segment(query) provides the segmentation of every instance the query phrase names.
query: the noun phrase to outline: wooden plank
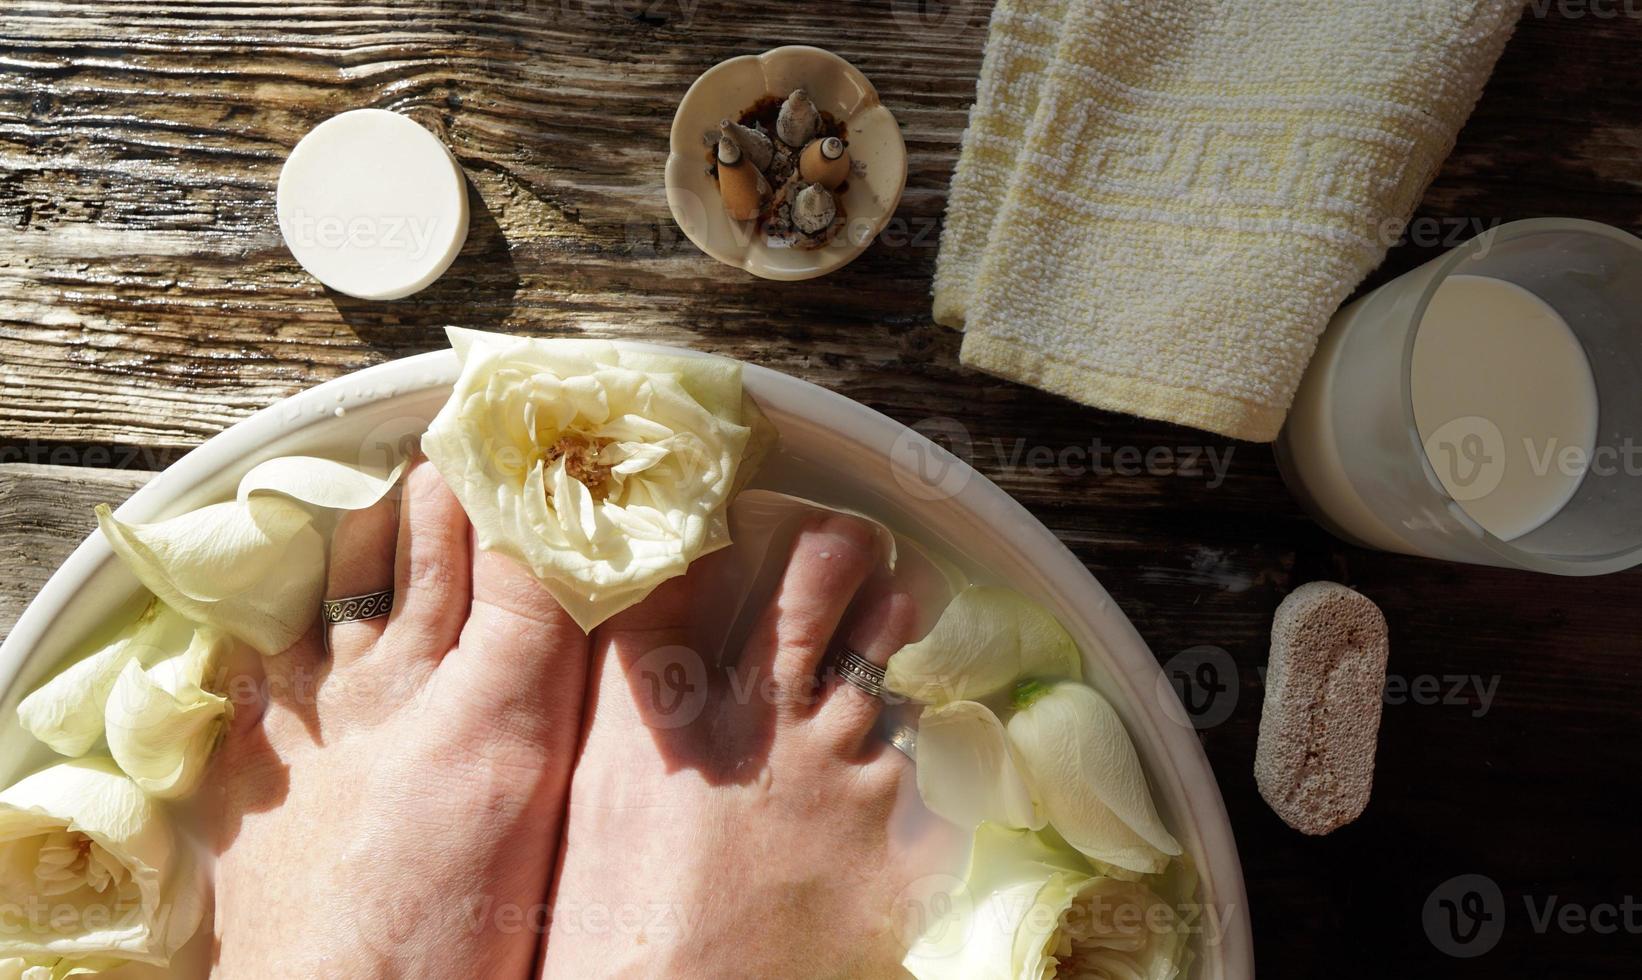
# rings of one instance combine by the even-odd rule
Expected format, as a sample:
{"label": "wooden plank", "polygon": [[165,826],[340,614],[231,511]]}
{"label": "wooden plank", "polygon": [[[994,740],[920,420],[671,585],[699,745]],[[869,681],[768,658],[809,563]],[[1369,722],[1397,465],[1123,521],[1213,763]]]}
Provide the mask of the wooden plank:
{"label": "wooden plank", "polygon": [[[929,323],[927,290],[943,197],[983,45],[986,3],[950,3],[950,24],[915,28],[908,1],[819,5],[760,0],[734,4],[584,0],[477,0],[416,4],[102,3],[41,0],[9,7],[0,35],[0,222],[12,231],[0,240],[0,439],[21,453],[60,443],[185,448],[292,391],[381,360],[439,347],[444,323],[543,333],[633,337],[717,350],[831,385],[907,421],[948,414],[1008,433],[1033,430],[1048,416],[1090,432],[1125,423],[1012,384],[978,377],[956,365],[957,337]],[[660,185],[672,108],[694,76],[721,58],[784,42],[825,43],[861,65],[897,112],[908,139],[911,175],[895,234],[842,273],[808,284],[765,284],[705,258],[677,234]],[[1642,226],[1642,89],[1613,82],[1609,67],[1631,63],[1642,28],[1637,17],[1533,17],[1532,10],[1425,206],[1418,244],[1395,253],[1387,275],[1492,222],[1554,212]],[[421,296],[394,304],[363,303],[324,292],[281,247],[273,215],[273,188],[284,153],[307,129],[333,112],[366,104],[403,110],[447,139],[469,174],[479,212],[470,244],[451,275]]]}
{"label": "wooden plank", "polygon": [[151,478],[152,473],[139,470],[121,470],[24,464],[0,464],[0,565],[6,573],[0,577],[0,639],[7,635],[29,602],[61,563],[97,525],[92,509],[97,503],[119,504]]}
{"label": "wooden plank", "polygon": [[[973,3],[958,31],[907,31],[890,4],[863,5],[842,31],[835,10],[781,2],[664,8],[630,3],[475,3],[414,5],[33,4],[7,13],[0,62],[0,222],[16,230],[0,244],[0,361],[7,365],[0,439],[186,447],[293,390],[383,359],[442,346],[442,324],[639,337],[754,357],[839,386],[885,367],[871,387],[884,389],[915,335],[939,336],[951,357],[952,341],[925,323],[910,337],[897,328],[924,321],[941,197],[978,68],[986,8]],[[907,131],[910,174],[897,232],[917,244],[876,248],[848,273],[818,284],[770,286],[709,260],[680,237],[667,212],[661,178],[673,106],[696,75],[722,58],[786,42],[829,44],[877,81]],[[445,137],[469,174],[477,214],[468,248],[446,280],[410,302],[372,305],[329,294],[302,273],[278,240],[272,192],[285,153],[306,130],[334,112],[367,104],[402,110]]]}

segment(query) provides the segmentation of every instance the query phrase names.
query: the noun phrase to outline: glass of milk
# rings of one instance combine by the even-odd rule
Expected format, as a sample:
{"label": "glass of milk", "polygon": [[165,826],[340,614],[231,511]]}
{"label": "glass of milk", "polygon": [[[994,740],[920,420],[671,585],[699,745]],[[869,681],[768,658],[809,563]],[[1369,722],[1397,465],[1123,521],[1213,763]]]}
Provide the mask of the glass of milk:
{"label": "glass of milk", "polygon": [[1642,240],[1607,225],[1568,219],[1534,219],[1500,226],[1343,307],[1324,333],[1276,448],[1285,481],[1323,526],[1348,541],[1389,551],[1570,575],[1602,574],[1642,563]]}

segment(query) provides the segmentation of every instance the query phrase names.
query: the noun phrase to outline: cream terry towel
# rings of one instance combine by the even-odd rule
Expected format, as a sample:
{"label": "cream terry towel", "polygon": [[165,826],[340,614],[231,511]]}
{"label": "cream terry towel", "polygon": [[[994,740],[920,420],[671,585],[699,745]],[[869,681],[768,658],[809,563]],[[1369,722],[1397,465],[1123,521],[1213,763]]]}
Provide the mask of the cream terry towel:
{"label": "cream terry towel", "polygon": [[980,84],[950,195],[934,287],[936,320],[965,330],[964,363],[1094,405],[1258,441],[1275,439],[1318,334],[1340,303],[1381,259],[1449,151],[1515,23],[1521,0],[1009,0],[1001,0],[994,13]]}

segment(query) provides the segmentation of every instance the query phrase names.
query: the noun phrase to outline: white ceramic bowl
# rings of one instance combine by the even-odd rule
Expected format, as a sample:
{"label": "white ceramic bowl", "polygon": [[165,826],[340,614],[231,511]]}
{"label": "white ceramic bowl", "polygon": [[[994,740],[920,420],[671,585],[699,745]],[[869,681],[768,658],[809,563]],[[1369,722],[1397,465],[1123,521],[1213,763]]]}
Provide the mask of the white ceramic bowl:
{"label": "white ceramic bowl", "polygon": [[[782,452],[758,483],[802,491],[821,474],[836,486],[826,502],[855,507],[945,551],[988,581],[1012,585],[1049,606],[1084,650],[1088,679],[1116,705],[1142,757],[1164,818],[1193,859],[1200,878],[1199,903],[1228,919],[1216,943],[1198,942],[1197,980],[1248,980],[1254,976],[1247,901],[1233,834],[1208,761],[1144,641],[1104,589],[1053,534],[995,485],[917,432],[838,394],[771,370],[749,365],[745,385],[781,432]],[[124,521],[153,521],[232,496],[242,473],[264,459],[300,452],[383,467],[420,434],[447,397],[459,367],[453,351],[441,351],[387,363],[307,390],[254,415],[206,442],[141,488],[117,512]],[[53,757],[17,729],[15,704],[81,641],[117,613],[135,611],[140,587],[95,532],[69,557],[34,599],[0,649],[0,779],[8,781]]]}
{"label": "white ceramic bowl", "polygon": [[[817,47],[794,45],[725,60],[701,75],[688,90],[675,113],[665,174],[668,203],[676,222],[692,242],[713,258],[769,280],[803,280],[827,274],[854,260],[882,232],[899,203],[906,180],[906,151],[898,124],[864,75],[841,57]],[[708,173],[709,149],[703,137],[725,118],[735,118],[766,96],[784,97],[797,88],[805,88],[815,105],[846,124],[850,159],[864,165],[864,172],[850,178],[841,202],[848,221],[831,242],[814,250],[771,246],[751,222],[735,222],[726,213],[714,178]]]}

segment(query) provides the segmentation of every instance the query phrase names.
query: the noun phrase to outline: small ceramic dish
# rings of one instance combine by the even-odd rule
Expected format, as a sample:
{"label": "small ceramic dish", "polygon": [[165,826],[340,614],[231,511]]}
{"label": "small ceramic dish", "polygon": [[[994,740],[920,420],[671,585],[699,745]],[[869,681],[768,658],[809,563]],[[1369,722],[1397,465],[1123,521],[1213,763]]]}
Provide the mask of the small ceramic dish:
{"label": "small ceramic dish", "polygon": [[[758,55],[739,56],[720,63],[698,77],[679,104],[673,123],[665,179],[668,203],[675,220],[692,242],[713,258],[766,279],[793,281],[819,277],[842,267],[859,256],[884,229],[898,205],[906,182],[906,150],[898,124],[863,73],[836,54],[811,46],[783,46]],[[724,118],[737,119],[749,108],[770,97],[783,98],[797,88],[804,88],[817,107],[845,126],[849,155],[858,166],[839,197],[847,222],[832,240],[817,249],[802,249],[767,237],[754,221],[733,221],[726,212],[711,170],[711,148],[704,139]]]}

